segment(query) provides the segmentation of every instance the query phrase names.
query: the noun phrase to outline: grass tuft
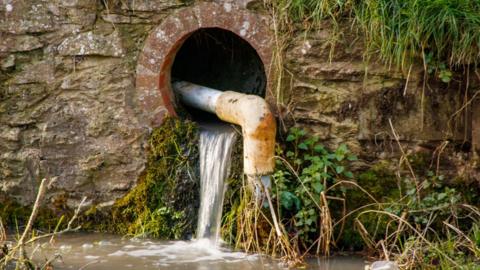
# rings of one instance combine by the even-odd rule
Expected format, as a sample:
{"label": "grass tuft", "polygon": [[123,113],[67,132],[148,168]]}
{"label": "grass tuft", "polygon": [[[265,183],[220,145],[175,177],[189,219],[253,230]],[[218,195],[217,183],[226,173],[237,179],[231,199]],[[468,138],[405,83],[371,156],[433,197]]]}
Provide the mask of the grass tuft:
{"label": "grass tuft", "polygon": [[336,22],[345,18],[352,18],[363,30],[367,40],[367,49],[369,53],[379,54],[385,63],[406,69],[416,59],[424,60],[427,55],[433,56],[436,61],[447,64],[451,67],[478,63],[480,59],[480,1],[474,0],[337,0],[279,0],[274,3],[281,12],[284,21],[302,23],[309,27],[317,25],[324,19],[332,19]]}

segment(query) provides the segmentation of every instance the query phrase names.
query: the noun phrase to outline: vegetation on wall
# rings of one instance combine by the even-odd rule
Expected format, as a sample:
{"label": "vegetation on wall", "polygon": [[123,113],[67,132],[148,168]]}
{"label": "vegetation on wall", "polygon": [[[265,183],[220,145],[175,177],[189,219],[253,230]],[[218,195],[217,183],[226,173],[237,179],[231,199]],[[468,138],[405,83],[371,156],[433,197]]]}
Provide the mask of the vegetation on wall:
{"label": "vegetation on wall", "polygon": [[196,219],[199,199],[198,158],[198,137],[196,125],[192,121],[167,118],[161,127],[154,129],[148,142],[150,147],[149,151],[146,172],[137,185],[124,197],[116,202],[112,211],[112,222],[104,229],[124,234],[139,236],[147,236],[166,239],[185,239],[192,236],[196,227]]}
{"label": "vegetation on wall", "polygon": [[416,59],[422,59],[425,64],[436,64],[435,67],[439,69],[439,74],[443,80],[447,80],[448,74],[440,64],[444,63],[451,67],[472,64],[477,65],[480,59],[480,2],[475,0],[369,0],[365,1],[353,0],[281,0],[273,2],[284,15],[284,20],[303,23],[307,25],[315,25],[324,19],[329,18],[336,22],[346,18],[353,18],[354,22],[361,27],[366,37],[366,44],[369,52],[378,53],[387,64],[407,68]]}

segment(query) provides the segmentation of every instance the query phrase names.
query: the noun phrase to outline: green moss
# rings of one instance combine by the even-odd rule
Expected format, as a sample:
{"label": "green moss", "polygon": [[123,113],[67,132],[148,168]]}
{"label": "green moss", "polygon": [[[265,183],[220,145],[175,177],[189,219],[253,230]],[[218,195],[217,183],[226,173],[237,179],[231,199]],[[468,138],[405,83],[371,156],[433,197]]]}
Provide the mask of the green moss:
{"label": "green moss", "polygon": [[190,237],[194,232],[199,200],[198,190],[199,184],[198,175],[198,138],[196,125],[189,121],[182,121],[172,118],[168,118],[163,125],[153,131],[149,140],[149,151],[147,168],[145,173],[140,179],[136,187],[124,197],[116,202],[112,210],[112,218],[109,230],[123,234],[138,235],[146,235],[153,237],[168,239],[180,239]]}
{"label": "green moss", "polygon": [[[12,229],[19,228],[26,224],[28,221],[32,211],[32,207],[28,206],[24,206],[13,200],[8,198],[6,198],[1,200],[0,205],[0,217],[3,223],[8,227]],[[52,209],[45,207],[41,207],[38,213],[34,224],[34,228],[41,229],[45,231],[53,231],[56,227],[61,220],[62,222],[60,225],[66,226],[66,220],[71,217],[71,213],[64,211],[60,211],[60,209]]]}

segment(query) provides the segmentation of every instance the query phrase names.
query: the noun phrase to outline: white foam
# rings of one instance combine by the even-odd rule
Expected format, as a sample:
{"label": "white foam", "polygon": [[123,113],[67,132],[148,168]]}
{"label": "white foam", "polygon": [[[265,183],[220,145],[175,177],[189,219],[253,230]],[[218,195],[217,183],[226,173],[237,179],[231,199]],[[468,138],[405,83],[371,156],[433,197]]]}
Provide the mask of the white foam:
{"label": "white foam", "polygon": [[100,256],[87,255],[83,257],[86,259],[89,260],[95,260],[100,258]]}
{"label": "white foam", "polygon": [[150,243],[138,249],[128,249],[124,247],[121,250],[108,254],[108,256],[118,257],[127,256],[139,258],[152,257],[159,257],[158,263],[162,264],[179,263],[190,263],[210,261],[235,262],[242,260],[246,260],[253,261],[258,259],[258,255],[250,255],[240,252],[232,252],[227,249],[224,249],[215,244],[211,239],[200,239],[199,240],[185,241],[176,241],[165,244],[158,244]]}

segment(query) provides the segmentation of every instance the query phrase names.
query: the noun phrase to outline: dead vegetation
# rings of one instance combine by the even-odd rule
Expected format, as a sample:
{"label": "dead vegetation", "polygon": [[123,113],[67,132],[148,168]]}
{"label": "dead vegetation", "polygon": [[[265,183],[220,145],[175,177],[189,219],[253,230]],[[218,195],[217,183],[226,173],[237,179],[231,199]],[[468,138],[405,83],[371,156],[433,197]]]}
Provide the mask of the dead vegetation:
{"label": "dead vegetation", "polygon": [[[51,258],[46,259],[46,261],[42,263],[33,260],[34,255],[41,247],[41,242],[47,238],[49,243],[53,245],[55,238],[62,234],[79,230],[81,226],[74,226],[74,223],[78,217],[87,197],[85,196],[66,225],[63,224],[63,217],[58,221],[57,226],[53,232],[40,234],[34,230],[33,225],[41,208],[46,192],[56,179],[48,180],[44,178],[40,184],[36,199],[34,204],[28,221],[21,234],[17,233],[14,241],[8,241],[7,233],[0,217],[0,269],[8,269],[13,268],[17,270],[35,270],[39,269],[52,270],[54,266],[51,264],[61,256],[56,254]],[[62,225],[64,228],[60,229]]]}

